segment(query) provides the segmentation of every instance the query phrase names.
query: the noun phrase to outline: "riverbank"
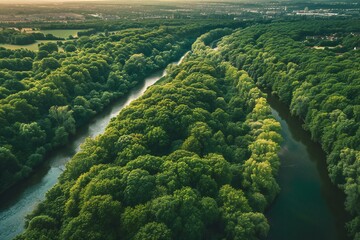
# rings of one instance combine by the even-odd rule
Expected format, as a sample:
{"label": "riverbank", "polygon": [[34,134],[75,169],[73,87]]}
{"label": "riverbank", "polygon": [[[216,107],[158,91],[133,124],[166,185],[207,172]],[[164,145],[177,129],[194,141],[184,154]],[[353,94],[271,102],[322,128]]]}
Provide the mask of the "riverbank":
{"label": "riverbank", "polygon": [[348,239],[345,228],[345,224],[350,218],[343,208],[345,197],[344,193],[333,184],[328,176],[326,164],[326,156],[320,145],[312,141],[309,133],[302,128],[302,122],[291,115],[286,105],[280,102],[277,97],[268,93],[267,100],[272,109],[272,114],[282,127],[281,134],[284,140],[279,153],[281,164],[277,180],[280,186],[281,191],[275,201],[269,208],[266,215],[270,224],[270,231],[267,239],[272,240],[280,240],[284,239],[301,240],[305,239],[312,240],[324,239],[331,240],[344,240]]}
{"label": "riverbank", "polygon": [[[121,110],[127,106],[134,100],[141,96],[147,88],[155,83],[166,74],[165,68],[150,75],[140,84],[135,87],[119,101],[115,102],[103,112],[92,119],[88,125],[84,127],[73,137],[71,142],[55,151],[43,162],[45,162],[37,171],[11,191],[10,191],[0,199],[0,240],[8,240],[13,238],[24,230],[25,217],[34,210],[37,205],[45,199],[46,192],[57,183],[58,178],[65,168],[66,163],[80,150],[80,146],[88,136],[92,138],[102,133],[112,118],[116,116]],[[178,64],[182,61],[183,57],[174,64]]]}

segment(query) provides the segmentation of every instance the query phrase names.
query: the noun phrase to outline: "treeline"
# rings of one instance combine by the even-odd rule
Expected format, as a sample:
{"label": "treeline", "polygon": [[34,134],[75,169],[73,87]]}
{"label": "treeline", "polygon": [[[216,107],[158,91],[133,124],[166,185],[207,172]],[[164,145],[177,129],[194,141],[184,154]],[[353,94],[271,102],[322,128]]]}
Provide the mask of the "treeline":
{"label": "treeline", "polygon": [[349,47],[345,53],[337,54],[328,49],[319,50],[306,47],[306,36],[322,35],[338,33],[347,36],[356,36],[360,31],[360,20],[326,21],[308,21],[304,22],[282,23],[253,26],[227,37],[219,44],[223,56],[238,68],[248,71],[258,84],[270,90],[289,106],[291,113],[304,121],[304,128],[310,131],[313,140],[320,142],[327,155],[327,161],[330,178],[346,193],[345,208],[355,217],[347,225],[350,235],[356,239],[360,239],[360,128],[360,52]]}
{"label": "treeline", "polygon": [[66,143],[70,135],[74,134],[77,128],[88,121],[112,101],[121,97],[148,74],[164,67],[170,62],[178,58],[188,50],[192,42],[203,33],[216,26],[212,24],[204,25],[193,24],[180,27],[165,27],[147,28],[121,31],[108,37],[104,36],[81,37],[75,41],[71,41],[59,44],[66,50],[60,52],[57,43],[47,43],[40,46],[37,53],[25,50],[19,50],[13,51],[0,48],[0,153],[1,168],[0,173],[0,192],[4,191],[17,181],[29,175],[34,167],[41,163],[48,152],[56,147]]}
{"label": "treeline", "polygon": [[[75,29],[92,30],[98,32],[103,32],[106,30],[111,31],[115,31],[128,29],[133,28],[149,28],[163,26],[182,26],[192,24],[194,23],[194,19],[139,19],[133,20],[122,19],[120,20],[103,20],[99,19],[93,20],[89,19],[85,21],[75,22],[70,22],[72,21],[66,23],[62,22],[22,22],[7,24],[9,23],[1,23],[1,27],[32,28],[38,28],[42,30],[65,29]],[[251,25],[254,21],[246,21],[248,22],[230,20],[226,19],[216,19],[216,25],[220,27],[228,27],[233,28],[246,26]],[[211,19],[196,19],[196,23],[204,26],[215,21]],[[264,20],[257,20],[257,22],[269,22]]]}
{"label": "treeline", "polygon": [[[89,30],[79,31],[77,34],[78,37],[86,36],[90,36],[97,33],[97,30],[95,29],[87,29]],[[107,31],[109,30],[105,29],[104,28],[104,32],[105,30]]]}
{"label": "treeline", "polygon": [[26,33],[22,32],[12,29],[3,29],[5,30],[0,30],[0,43],[12,44],[17,45],[24,45],[31,44],[36,42],[36,40],[62,40],[64,39],[56,37],[52,34],[48,34],[44,35],[43,33]]}
{"label": "treeline", "polygon": [[[202,39],[208,39],[209,34],[195,42],[193,50],[179,67],[175,66],[168,67],[168,75],[125,109],[110,123],[104,134],[92,139],[87,139],[80,152],[70,160],[58,184],[47,193],[46,199],[29,218],[27,230],[16,239],[187,239],[260,239],[265,237],[270,228],[262,212],[274,198],[279,189],[274,177],[278,171],[279,161],[277,154],[281,138],[279,134],[280,124],[272,118],[270,109],[263,95],[246,72],[237,70],[229,64],[223,62],[220,55],[205,45]],[[209,33],[214,36],[220,36],[227,31],[219,30]]]}
{"label": "treeline", "polygon": [[[84,29],[77,33],[78,37],[86,36],[90,36],[97,33],[102,34],[104,33],[106,36],[111,32],[118,31],[122,31],[127,29],[144,28],[151,28],[161,26],[182,26],[191,24],[195,21],[187,19],[170,19],[166,20],[162,19],[150,19],[142,20],[140,19],[135,21],[133,20],[112,20],[103,21],[99,20],[93,21],[89,20],[85,22],[70,22],[65,24],[63,23],[49,23],[37,25],[36,24],[33,26],[37,26],[43,29]],[[216,19],[216,25],[220,27],[236,28],[243,27],[253,24],[251,22],[234,21],[222,19],[224,20]],[[207,26],[212,20],[205,20],[197,19],[196,23],[203,26]]]}

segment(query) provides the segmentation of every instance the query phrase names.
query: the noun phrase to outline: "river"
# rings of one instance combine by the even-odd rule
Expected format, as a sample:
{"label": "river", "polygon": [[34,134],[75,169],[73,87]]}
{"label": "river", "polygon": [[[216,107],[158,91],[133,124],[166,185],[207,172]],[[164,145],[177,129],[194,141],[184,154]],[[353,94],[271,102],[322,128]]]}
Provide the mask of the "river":
{"label": "river", "polygon": [[[348,240],[345,227],[345,223],[350,220],[349,214],[345,211],[344,206],[345,197],[344,193],[335,186],[331,181],[328,175],[326,160],[326,156],[320,145],[311,140],[310,132],[305,131],[302,127],[302,123],[298,118],[291,116],[288,106],[280,102],[278,98],[265,91],[268,95],[267,99],[274,117],[281,125],[281,133],[283,140],[279,154],[281,164],[277,178],[281,190],[274,202],[267,210],[265,214],[270,224],[270,229],[267,240]],[[219,50],[215,43],[212,47],[215,51]]]}
{"label": "river", "polygon": [[[277,179],[282,191],[266,212],[271,227],[267,240],[323,240],[347,240],[344,226],[349,217],[344,210],[344,194],[330,182],[327,171],[325,155],[320,145],[312,141],[309,133],[301,129],[302,122],[291,116],[286,105],[282,104],[277,98],[269,94],[268,101],[272,109],[273,116],[280,122],[282,128],[281,134],[284,139],[279,153],[281,165]],[[55,185],[59,176],[63,172],[66,163],[80,148],[81,143],[88,137],[94,137],[103,132],[108,124],[111,118],[116,116],[121,110],[143,94],[146,89],[166,74],[163,70],[148,76],[143,83],[137,86],[125,97],[112,105],[92,120],[87,127],[80,130],[69,144],[54,152],[42,167],[28,179],[17,185],[0,200],[0,240],[6,240],[11,239],[24,230],[25,216],[31,212],[39,202],[43,201],[48,190]],[[180,63],[181,59],[175,63]]]}
{"label": "river", "polygon": [[281,134],[284,140],[281,146],[281,150],[279,154],[281,165],[277,180],[281,188],[281,192],[273,203],[269,208],[266,214],[270,224],[270,231],[267,240],[343,240],[347,239],[344,224],[349,219],[344,209],[344,194],[329,180],[326,164],[326,157],[320,145],[312,141],[309,133],[302,129],[302,122],[298,119],[291,116],[287,106],[279,101],[277,97],[272,96],[268,93],[268,101],[272,109],[272,113],[275,118],[281,125]]}
{"label": "river", "polygon": [[[67,145],[53,152],[39,169],[33,174],[22,182],[16,185],[10,190],[5,193],[0,199],[0,240],[8,240],[13,238],[24,230],[25,216],[32,212],[39,203],[45,199],[45,195],[48,190],[56,184],[59,176],[64,171],[65,165],[80,149],[80,145],[89,137],[94,137],[104,132],[106,127],[112,118],[116,116],[119,112],[133,101],[141,96],[149,86],[153,85],[157,81],[166,74],[165,70],[155,72],[148,77],[140,84],[134,87],[128,94],[118,101],[114,103],[101,113],[94,117],[87,126],[79,130]],[[173,64],[180,64],[186,54],[181,59]]]}

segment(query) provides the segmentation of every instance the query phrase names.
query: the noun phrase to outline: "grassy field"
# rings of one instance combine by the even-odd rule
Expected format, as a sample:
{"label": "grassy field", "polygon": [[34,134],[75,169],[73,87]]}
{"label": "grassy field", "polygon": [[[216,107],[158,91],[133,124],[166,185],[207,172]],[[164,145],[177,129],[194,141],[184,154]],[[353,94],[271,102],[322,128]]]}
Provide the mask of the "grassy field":
{"label": "grassy field", "polygon": [[[23,48],[28,49],[32,51],[38,51],[38,46],[40,43],[53,42],[58,42],[55,40],[39,40],[35,42],[36,43],[25,45],[20,45],[4,44],[0,44],[0,47],[2,47],[13,50],[19,49]],[[61,51],[64,49],[59,48],[59,51]]]}
{"label": "grassy field", "polygon": [[33,31],[35,32],[39,32],[45,34],[53,34],[54,36],[67,39],[70,35],[74,37],[77,37],[77,33],[80,31],[84,31],[84,29],[55,29],[51,30],[45,30]]}

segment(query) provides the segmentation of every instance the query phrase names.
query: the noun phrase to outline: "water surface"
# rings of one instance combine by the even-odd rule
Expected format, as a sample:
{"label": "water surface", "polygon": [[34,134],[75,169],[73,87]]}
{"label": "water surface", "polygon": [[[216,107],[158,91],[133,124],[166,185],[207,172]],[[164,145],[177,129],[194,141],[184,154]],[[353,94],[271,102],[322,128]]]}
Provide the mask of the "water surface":
{"label": "water surface", "polygon": [[277,180],[281,188],[281,191],[277,198],[266,214],[270,224],[269,240],[343,240],[347,239],[344,225],[349,218],[344,209],[344,194],[329,180],[326,164],[326,157],[320,145],[312,141],[309,133],[302,129],[302,122],[296,118],[291,116],[286,105],[282,104],[276,97],[269,95],[268,101],[272,109],[273,116],[280,122],[282,128],[281,134],[284,139],[279,155],[281,160],[281,166]]}
{"label": "water surface", "polygon": [[[98,115],[85,127],[79,130],[76,135],[67,145],[52,153],[41,167],[30,177],[15,186],[0,197],[0,240],[8,240],[13,238],[24,230],[25,216],[32,212],[39,203],[45,199],[45,195],[48,190],[56,184],[59,176],[64,171],[65,165],[80,149],[80,145],[84,142],[87,137],[94,137],[104,132],[106,127],[112,118],[116,116],[119,112],[133,101],[141,96],[149,86],[153,85],[157,81],[166,74],[165,70],[161,70],[151,75],[145,79],[143,83],[138,85],[131,90],[125,97],[111,105]],[[174,64],[179,64],[183,58],[181,58],[178,62],[174,62]]]}

